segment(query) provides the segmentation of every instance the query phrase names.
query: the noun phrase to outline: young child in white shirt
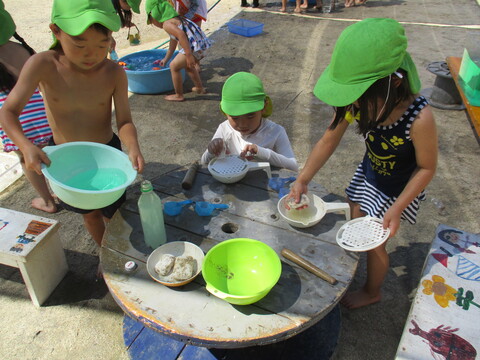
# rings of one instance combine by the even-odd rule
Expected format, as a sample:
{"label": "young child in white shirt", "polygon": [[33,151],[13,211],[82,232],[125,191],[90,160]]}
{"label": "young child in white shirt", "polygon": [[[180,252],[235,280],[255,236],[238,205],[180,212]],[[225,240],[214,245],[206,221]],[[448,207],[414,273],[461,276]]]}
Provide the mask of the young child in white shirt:
{"label": "young child in white shirt", "polygon": [[298,171],[298,165],[285,129],[280,125],[266,119],[272,112],[272,101],[265,93],[261,80],[253,74],[245,72],[238,72],[227,79],[222,90],[222,97],[220,105],[222,111],[228,119],[220,124],[201,160],[205,165],[215,157],[223,153],[228,154],[237,154],[250,160],[267,161],[273,166]]}

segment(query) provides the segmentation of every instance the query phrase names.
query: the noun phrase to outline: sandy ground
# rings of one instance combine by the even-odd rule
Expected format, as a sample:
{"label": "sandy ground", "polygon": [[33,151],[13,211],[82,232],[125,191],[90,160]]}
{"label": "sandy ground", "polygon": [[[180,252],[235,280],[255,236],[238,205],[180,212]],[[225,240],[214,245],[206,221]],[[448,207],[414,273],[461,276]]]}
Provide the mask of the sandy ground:
{"label": "sandy ground", "polygon": [[[480,8],[475,0],[369,0],[366,5],[348,9],[341,7],[334,13],[326,15],[310,11],[302,15],[293,15],[291,5],[288,14],[278,13],[280,3],[261,0],[262,9],[242,11],[237,0],[222,0],[212,11],[204,28],[215,42],[208,57],[202,63],[202,78],[210,92],[204,97],[186,93],[187,101],[181,105],[165,102],[162,96],[131,94],[130,104],[147,164],[144,176],[151,179],[179,164],[187,164],[201,155],[222,117],[218,110],[221,87],[226,78],[237,71],[250,71],[261,77],[274,105],[273,120],[286,127],[299,162],[304,163],[311,149],[328,125],[332,110],[313,96],[312,89],[319,76],[328,63],[335,41],[342,30],[354,21],[368,17],[393,17],[404,24],[409,41],[409,50],[416,63],[424,88],[433,87],[436,76],[425,69],[430,62],[443,60],[448,56],[462,56],[466,34],[480,24]],[[416,225],[403,224],[398,235],[387,244],[391,265],[383,291],[383,300],[378,304],[352,311],[342,308],[342,332],[334,359],[393,359],[399,342],[435,228],[441,223],[474,233],[480,233],[478,211],[480,170],[478,163],[480,153],[479,145],[464,111],[433,109],[438,128],[440,153],[437,174],[428,188],[428,199],[422,206]],[[42,309],[35,309],[30,301],[20,274],[16,269],[0,265],[0,306],[2,310],[2,326],[0,330],[0,359],[128,359],[122,337],[122,312],[101,282],[95,282],[98,250],[84,229],[80,217],[62,210],[51,217],[61,221],[61,235],[70,271]],[[341,196],[364,151],[363,141],[352,130],[348,131],[336,152],[314,180],[322,184],[335,196]],[[48,29],[51,1],[5,0],[6,7],[16,20],[19,33],[38,51],[46,49],[52,40]],[[120,55],[157,46],[167,39],[163,32],[145,24],[145,17],[142,13],[134,18],[140,29],[143,44],[135,47],[127,45],[125,29],[115,35]],[[28,206],[35,193],[24,178],[0,195],[1,206],[30,213],[42,214]],[[265,23],[264,34],[254,38],[244,38],[229,33],[223,24],[233,17],[242,17]],[[363,256],[352,287],[360,287],[365,278],[365,260]],[[439,212],[432,202],[432,197],[445,203],[445,211]],[[129,192],[129,197],[138,194],[138,183]],[[185,89],[191,87],[191,81],[186,80]]]}

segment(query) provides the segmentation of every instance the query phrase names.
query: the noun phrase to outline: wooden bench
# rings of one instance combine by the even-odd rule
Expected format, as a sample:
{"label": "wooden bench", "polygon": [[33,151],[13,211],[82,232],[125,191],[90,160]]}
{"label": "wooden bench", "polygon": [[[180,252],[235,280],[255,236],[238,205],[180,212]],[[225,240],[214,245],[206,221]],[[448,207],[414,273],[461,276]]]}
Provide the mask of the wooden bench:
{"label": "wooden bench", "polygon": [[65,254],[58,236],[58,221],[7,209],[0,208],[0,263],[17,268],[20,270],[30,296],[35,306],[39,307],[48,297],[65,275],[68,269]]}
{"label": "wooden bench", "polygon": [[462,58],[458,57],[447,57],[446,60],[455,83],[465,105],[470,122],[474,130],[477,139],[480,143],[480,106],[471,106],[465,95],[462,88],[459,83],[458,78]]}
{"label": "wooden bench", "polygon": [[480,347],[479,325],[480,321],[480,235],[473,234],[444,225],[439,225],[424,266],[422,276],[397,350],[396,359],[406,360],[421,359],[474,359]]}

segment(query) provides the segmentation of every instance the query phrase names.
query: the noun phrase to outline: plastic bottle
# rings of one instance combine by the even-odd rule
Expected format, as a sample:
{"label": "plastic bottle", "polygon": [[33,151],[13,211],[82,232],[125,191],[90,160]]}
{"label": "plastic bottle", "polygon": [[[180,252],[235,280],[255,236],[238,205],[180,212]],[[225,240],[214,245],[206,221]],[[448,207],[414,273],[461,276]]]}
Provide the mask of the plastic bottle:
{"label": "plastic bottle", "polygon": [[432,198],[431,201],[437,209],[440,216],[441,215],[445,215],[446,213],[445,205],[444,205],[442,201],[436,198]]}
{"label": "plastic bottle", "polygon": [[459,72],[459,83],[470,105],[475,106],[480,106],[480,32],[472,32],[468,34],[467,39]]}
{"label": "plastic bottle", "polygon": [[142,193],[138,201],[138,206],[143,230],[145,243],[149,246],[154,249],[165,243],[167,239],[166,234],[164,221],[162,203],[160,199],[153,190],[153,187],[150,181],[146,180],[141,183],[141,191]]}
{"label": "plastic bottle", "polygon": [[110,53],[110,59],[115,62],[118,62],[119,58],[118,55],[115,50],[112,50]]}

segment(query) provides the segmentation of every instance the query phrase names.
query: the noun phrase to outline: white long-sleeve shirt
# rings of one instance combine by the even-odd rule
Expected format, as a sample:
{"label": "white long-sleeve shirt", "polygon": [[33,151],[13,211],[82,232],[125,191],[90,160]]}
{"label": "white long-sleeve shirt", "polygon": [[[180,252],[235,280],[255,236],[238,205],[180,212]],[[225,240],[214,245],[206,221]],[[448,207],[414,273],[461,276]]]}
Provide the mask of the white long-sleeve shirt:
{"label": "white long-sleeve shirt", "polygon": [[[233,129],[227,120],[221,123],[217,129],[212,139],[219,138],[223,139],[226,149],[226,154],[240,154],[247,144],[256,144],[258,148],[258,152],[255,156],[255,160],[269,162],[271,165],[296,171],[298,171],[298,165],[285,129],[280,125],[273,122],[267,119],[262,119],[261,125],[254,134],[249,134],[244,136],[239,132]],[[215,156],[206,150],[202,156],[201,162],[206,165]]]}

